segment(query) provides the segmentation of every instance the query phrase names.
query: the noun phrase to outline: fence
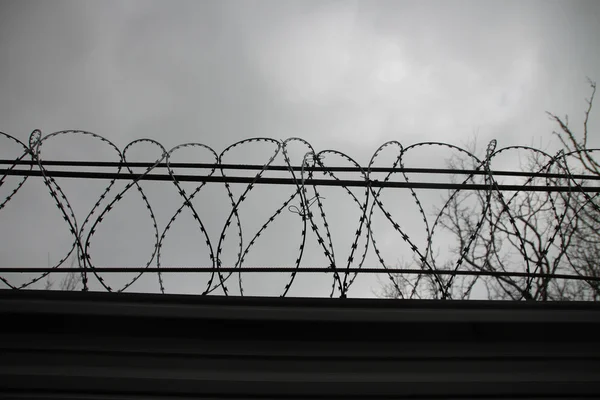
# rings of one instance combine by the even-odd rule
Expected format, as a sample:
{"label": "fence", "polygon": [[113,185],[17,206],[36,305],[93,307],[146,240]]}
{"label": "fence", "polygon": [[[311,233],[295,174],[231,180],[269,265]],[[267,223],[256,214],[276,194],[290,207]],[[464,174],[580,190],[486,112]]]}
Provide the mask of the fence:
{"label": "fence", "polygon": [[[516,146],[496,149],[496,141],[490,142],[482,158],[465,149],[448,143],[426,142],[405,146],[395,141],[383,143],[363,166],[349,156],[337,150],[316,151],[309,143],[296,137],[285,140],[254,138],[236,142],[219,153],[203,143],[186,143],[168,150],[154,139],[138,139],[121,148],[97,134],[81,131],[63,131],[44,135],[36,129],[27,143],[1,132],[0,189],[0,215],[11,213],[10,204],[26,207],[27,199],[17,200],[30,179],[42,179],[65,224],[52,227],[53,232],[63,230],[73,241],[60,260],[45,267],[0,266],[0,280],[11,289],[31,288],[53,274],[76,274],[81,290],[126,291],[143,276],[155,275],[158,291],[168,292],[165,274],[204,274],[203,286],[197,293],[245,294],[244,278],[253,273],[267,273],[287,276],[278,294],[288,297],[300,274],[321,274],[330,281],[329,297],[348,297],[357,277],[368,274],[388,277],[384,296],[407,298],[471,298],[478,292],[480,297],[537,300],[594,300],[600,295],[600,270],[595,263],[600,251],[598,200],[600,174],[581,173],[581,157],[592,160],[596,150],[550,154],[532,147]],[[135,195],[144,206],[154,241],[144,264],[130,267],[100,266],[91,250],[96,234],[121,201]],[[165,266],[163,254],[174,225],[185,213],[201,234],[200,244],[206,261],[204,266]],[[103,154],[112,154],[112,161],[89,161],[90,153],[73,150],[77,160],[57,160],[42,158],[42,151],[58,140],[78,140],[82,138],[93,141]],[[63,178],[75,178],[77,182],[107,182],[90,211],[79,215],[63,187]],[[260,259],[268,252],[256,250],[259,242],[274,243],[282,237],[288,242],[295,237],[296,252],[285,252],[289,262],[272,266],[248,266],[248,258]],[[257,208],[243,208],[251,201],[270,207],[276,196],[254,194],[262,184],[271,190],[284,186],[285,196],[249,235],[244,226],[258,221]],[[171,183],[179,200],[167,216],[167,206],[157,207],[147,193],[149,183]],[[352,238],[340,248],[332,226],[332,213],[341,210],[342,195],[354,206],[354,220],[344,219],[343,234]],[[258,145],[268,154],[261,163],[226,162],[232,153],[253,154]],[[224,189],[228,207],[219,224],[210,210],[216,196],[209,193]],[[492,168],[499,159],[512,160],[524,155],[527,165],[519,171]],[[427,164],[440,151],[448,155],[445,168],[413,166],[413,158]],[[141,148],[153,148],[159,156],[152,161],[132,161],[130,155]],[[202,162],[177,162],[177,156],[186,150],[197,151]],[[397,249],[411,261],[396,267],[389,255]],[[0,233],[9,236],[16,227],[0,220]],[[324,262],[318,266],[306,266],[317,251]],[[399,192],[411,199],[390,203],[387,198]],[[106,277],[122,274],[127,280],[113,285]],[[442,198],[435,208],[425,206],[432,200],[431,191]],[[177,174],[174,170],[191,170],[196,173]],[[208,192],[207,199],[200,200],[201,195]],[[325,197],[324,190],[335,191]],[[280,219],[287,221],[274,228]],[[223,201],[213,207],[224,207]]]}

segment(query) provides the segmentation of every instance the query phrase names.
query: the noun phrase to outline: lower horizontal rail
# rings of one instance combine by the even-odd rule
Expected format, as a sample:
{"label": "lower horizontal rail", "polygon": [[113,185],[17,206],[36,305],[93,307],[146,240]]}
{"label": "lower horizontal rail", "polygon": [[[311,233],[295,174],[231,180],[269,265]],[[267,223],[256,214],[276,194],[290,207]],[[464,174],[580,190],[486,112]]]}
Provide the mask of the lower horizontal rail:
{"label": "lower horizontal rail", "polygon": [[600,276],[589,276],[566,274],[554,274],[519,272],[491,271],[440,270],[420,269],[377,268],[370,267],[360,268],[356,267],[350,268],[306,267],[203,267],[100,267],[80,268],[18,267],[0,267],[0,273],[79,273],[83,272],[90,273],[196,273],[315,273],[351,273],[374,274],[392,274],[437,275],[476,276],[509,277],[579,280],[593,282],[600,282]]}

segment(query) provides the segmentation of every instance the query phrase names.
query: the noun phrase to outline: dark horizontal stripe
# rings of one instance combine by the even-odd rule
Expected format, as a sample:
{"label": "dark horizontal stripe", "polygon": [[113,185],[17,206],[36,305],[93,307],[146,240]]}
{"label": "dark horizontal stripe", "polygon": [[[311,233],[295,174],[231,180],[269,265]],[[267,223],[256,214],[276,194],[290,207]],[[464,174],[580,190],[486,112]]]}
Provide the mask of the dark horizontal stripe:
{"label": "dark horizontal stripe", "polygon": [[[342,167],[338,166],[324,167],[270,165],[214,163],[187,163],[177,162],[171,163],[133,162],[82,161],[42,160],[41,166],[57,166],[98,167],[163,168],[206,169],[273,171],[291,171],[334,172],[355,172],[404,173],[441,174],[488,175],[528,177],[580,179],[587,180],[600,180],[600,176],[585,174],[567,174],[532,172],[498,170],[484,171],[486,170],[458,169],[387,167]],[[38,162],[29,160],[18,160],[0,159],[0,165],[38,165]]]}
{"label": "dark horizontal stripe", "polygon": [[[211,176],[168,174],[135,174],[127,172],[117,173],[67,171],[0,169],[0,174],[15,176],[41,176],[61,178],[105,179],[112,180],[153,181],[173,181],[173,177],[180,182],[215,183],[232,183],[255,184],[286,185],[301,186],[301,180],[292,178],[250,177],[226,176]],[[441,190],[483,190],[506,191],[551,192],[577,192],[600,193],[600,187],[576,186],[512,185],[496,184],[492,186],[483,184],[442,183],[436,182],[404,182],[369,180],[316,179],[305,179],[304,186],[358,187],[430,189]]]}
{"label": "dark horizontal stripe", "polygon": [[446,270],[414,269],[355,267],[348,268],[340,267],[333,269],[326,267],[198,267],[99,267],[77,268],[27,267],[0,267],[0,273],[94,273],[201,273],[311,273],[335,273],[342,274],[347,273],[352,274],[356,273],[369,274],[395,274],[428,275],[475,276],[511,277],[577,280],[593,282],[600,282],[600,276],[590,276],[567,274],[555,274],[520,272],[494,271]]}

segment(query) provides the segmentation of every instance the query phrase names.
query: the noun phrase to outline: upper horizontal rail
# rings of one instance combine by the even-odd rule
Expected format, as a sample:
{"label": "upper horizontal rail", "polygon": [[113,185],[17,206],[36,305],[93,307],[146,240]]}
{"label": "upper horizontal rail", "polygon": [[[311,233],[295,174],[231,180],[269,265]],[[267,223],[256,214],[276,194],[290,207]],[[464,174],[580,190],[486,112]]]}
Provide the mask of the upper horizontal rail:
{"label": "upper horizontal rail", "polygon": [[[300,185],[302,181],[298,179],[289,178],[219,176],[181,175],[153,174],[117,173],[98,172],[21,170],[9,169],[0,169],[0,174],[18,176],[38,176],[73,178],[123,180],[172,181],[174,177],[178,182],[235,183],[284,185]],[[572,186],[511,185],[497,184],[493,186],[482,184],[443,183],[435,182],[401,182],[370,180],[314,179],[304,179],[303,184],[310,186],[368,187],[456,190],[456,189],[469,190],[485,190],[516,191],[561,192],[572,192],[576,191],[594,193],[600,193],[600,187],[589,187],[576,185]]]}
{"label": "upper horizontal rail", "polygon": [[[263,170],[274,171],[302,171],[304,167],[300,166],[246,164],[211,163],[184,163],[180,162],[168,163],[136,162],[77,161],[44,160],[39,163],[43,166],[58,166],[91,167],[101,168],[106,167],[159,168],[211,169],[236,170],[250,170],[259,171]],[[361,167],[341,166],[321,167],[305,166],[303,171],[322,172],[354,172],[389,173],[447,174],[452,175],[458,174],[471,175],[487,175],[488,171],[468,169],[416,168],[394,167]],[[493,170],[488,173],[497,176],[531,177],[548,178],[565,178],[587,180],[600,180],[600,176],[587,174],[568,174],[499,170]],[[39,165],[34,160],[16,160],[0,159],[0,165]]]}

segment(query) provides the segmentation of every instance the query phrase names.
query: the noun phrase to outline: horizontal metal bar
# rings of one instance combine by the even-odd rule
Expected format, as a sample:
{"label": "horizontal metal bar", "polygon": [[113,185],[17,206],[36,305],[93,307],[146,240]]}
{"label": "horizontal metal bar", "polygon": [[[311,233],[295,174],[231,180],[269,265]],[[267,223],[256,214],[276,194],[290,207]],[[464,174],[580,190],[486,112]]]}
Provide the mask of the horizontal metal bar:
{"label": "horizontal metal bar", "polygon": [[334,269],[326,267],[302,267],[298,268],[292,267],[213,267],[104,267],[80,268],[21,267],[0,267],[0,273],[78,273],[85,272],[90,273],[94,272],[101,273],[213,273],[226,273],[335,273],[393,274],[432,275],[482,276],[503,277],[516,277],[531,278],[576,280],[600,282],[600,277],[565,274],[552,274],[519,272],[497,271],[436,270],[422,269],[375,268],[371,267],[360,268],[356,267],[347,268],[341,267]]}
{"label": "horizontal metal bar", "polygon": [[[491,186],[483,184],[472,184],[425,182],[401,182],[370,180],[371,181],[359,180],[307,179],[303,183],[308,186],[366,187],[429,189],[448,190],[489,190]],[[93,179],[163,181],[172,181],[173,177],[167,174],[145,174],[115,173],[95,172],[22,170],[0,169],[0,174],[15,176],[38,176]],[[180,182],[232,183],[284,185],[299,185],[301,180],[290,178],[251,177],[180,175],[173,175]],[[494,190],[507,191],[565,192],[572,192],[576,191],[583,192],[600,193],[600,187],[558,186],[545,186],[503,185],[494,185]]]}
{"label": "horizontal metal bar", "polygon": [[[242,170],[301,171],[303,166],[295,166],[273,165],[268,166],[253,164],[185,163],[180,162],[155,164],[151,162],[131,162],[77,161],[45,160],[40,163],[44,166],[66,166],[89,167],[127,167],[164,168],[168,166],[172,168],[205,169]],[[422,168],[403,168],[381,167],[346,167],[311,167],[305,166],[304,171],[323,172],[358,172],[362,170],[366,172],[407,173],[441,174],[488,175],[487,171],[482,170],[460,169]],[[498,176],[538,177],[543,178],[566,178],[588,180],[600,180],[600,175],[579,174],[538,173],[534,172],[494,170],[490,174]],[[18,160],[0,159],[0,165],[39,165],[34,160]]]}

